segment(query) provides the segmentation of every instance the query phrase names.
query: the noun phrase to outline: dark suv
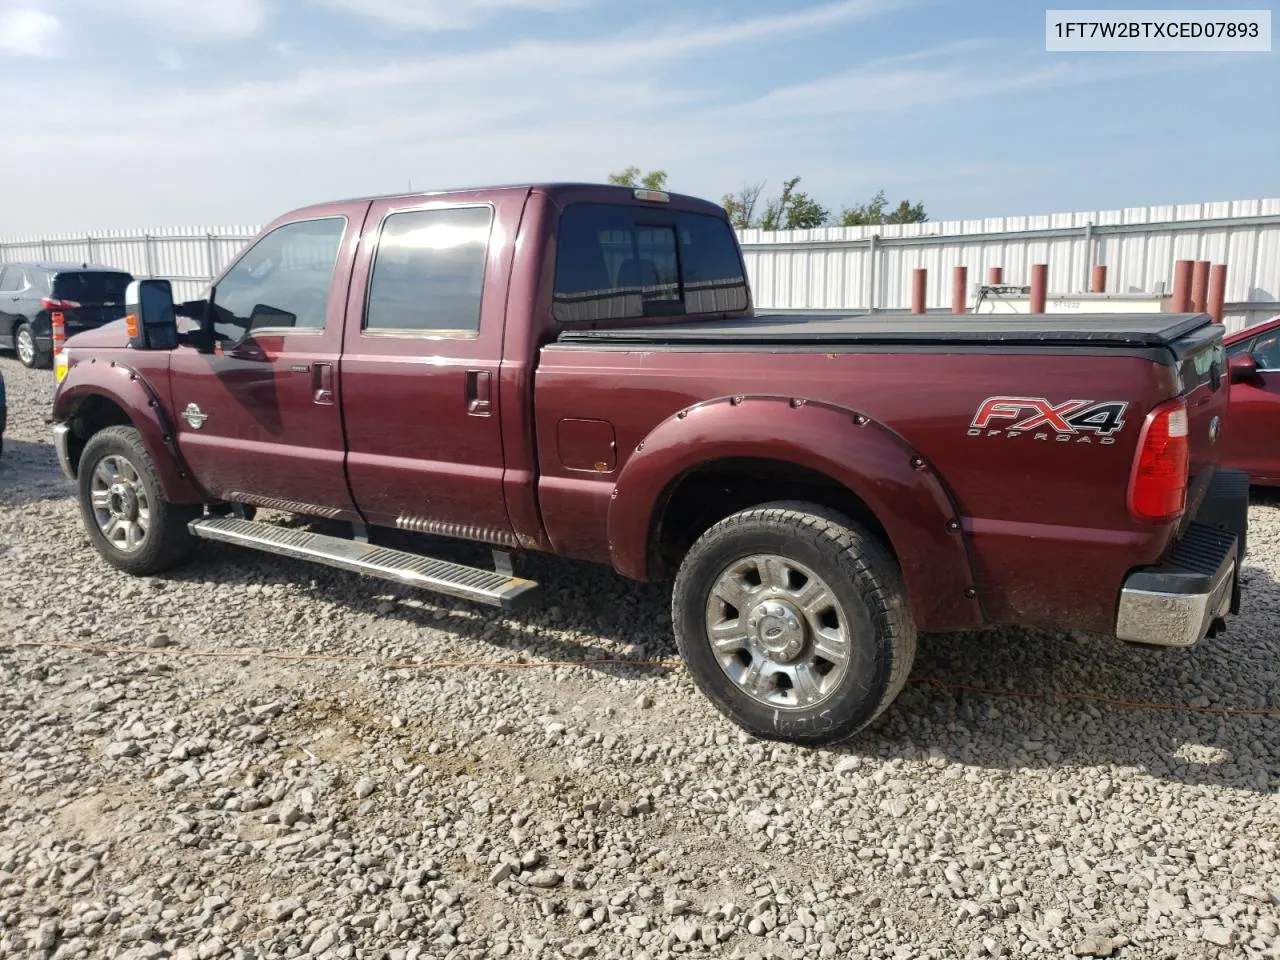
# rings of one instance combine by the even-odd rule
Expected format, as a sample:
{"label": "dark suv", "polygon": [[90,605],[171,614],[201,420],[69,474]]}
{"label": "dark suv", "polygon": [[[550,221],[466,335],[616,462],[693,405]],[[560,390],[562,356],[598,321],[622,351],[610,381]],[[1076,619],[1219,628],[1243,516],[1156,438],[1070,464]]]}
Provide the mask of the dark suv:
{"label": "dark suv", "polygon": [[134,279],[130,273],[111,267],[86,264],[47,262],[0,263],[0,347],[11,346],[26,367],[47,367],[51,364],[52,344],[52,313],[63,313],[67,337],[123,317],[126,287]]}

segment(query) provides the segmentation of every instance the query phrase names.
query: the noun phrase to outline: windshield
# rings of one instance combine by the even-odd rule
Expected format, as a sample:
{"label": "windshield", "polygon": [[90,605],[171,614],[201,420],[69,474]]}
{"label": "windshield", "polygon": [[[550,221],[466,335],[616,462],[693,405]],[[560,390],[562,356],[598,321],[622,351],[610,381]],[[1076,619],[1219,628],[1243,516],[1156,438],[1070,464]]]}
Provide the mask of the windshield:
{"label": "windshield", "polygon": [[748,291],[743,266],[731,228],[725,220],[710,215],[618,204],[581,203],[568,205],[560,220],[554,296],[554,316],[562,322],[742,312],[748,305]]}
{"label": "windshield", "polygon": [[52,296],[58,299],[68,300],[84,304],[120,304],[124,303],[127,286],[133,278],[127,273],[79,271],[59,274],[54,278]]}

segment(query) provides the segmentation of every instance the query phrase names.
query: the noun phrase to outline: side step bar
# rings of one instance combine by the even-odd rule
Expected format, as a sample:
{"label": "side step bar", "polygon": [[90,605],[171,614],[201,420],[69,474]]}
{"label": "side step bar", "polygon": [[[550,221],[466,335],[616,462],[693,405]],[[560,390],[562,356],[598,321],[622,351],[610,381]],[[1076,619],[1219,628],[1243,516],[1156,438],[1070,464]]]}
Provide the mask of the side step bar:
{"label": "side step bar", "polygon": [[202,517],[189,523],[191,533],[200,538],[254,549],[286,557],[310,561],[357,573],[509,610],[526,606],[536,595],[539,585],[531,580],[357,541],[231,517]]}

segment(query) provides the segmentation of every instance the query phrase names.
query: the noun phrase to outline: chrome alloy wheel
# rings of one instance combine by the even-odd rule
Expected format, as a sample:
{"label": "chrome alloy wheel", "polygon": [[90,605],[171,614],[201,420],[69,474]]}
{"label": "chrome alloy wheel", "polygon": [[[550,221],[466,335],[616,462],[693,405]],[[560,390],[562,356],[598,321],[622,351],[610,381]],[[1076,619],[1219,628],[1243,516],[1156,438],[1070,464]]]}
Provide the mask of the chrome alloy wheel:
{"label": "chrome alloy wheel", "polygon": [[720,667],[736,686],[757,702],[779,709],[808,709],[834,694],[849,666],[852,648],[849,626],[832,589],[806,566],[788,558],[768,553],[738,559],[724,570],[713,584],[706,605],[706,633]]}
{"label": "chrome alloy wheel", "polygon": [[36,347],[34,336],[29,327],[24,325],[19,329],[16,339],[16,352],[20,360],[24,365],[29,367],[34,364],[36,353]]}
{"label": "chrome alloy wheel", "polygon": [[94,470],[90,484],[92,509],[98,527],[109,544],[121,553],[133,553],[140,549],[146,541],[151,519],[151,506],[146,489],[136,468],[123,456],[112,454],[99,461]]}

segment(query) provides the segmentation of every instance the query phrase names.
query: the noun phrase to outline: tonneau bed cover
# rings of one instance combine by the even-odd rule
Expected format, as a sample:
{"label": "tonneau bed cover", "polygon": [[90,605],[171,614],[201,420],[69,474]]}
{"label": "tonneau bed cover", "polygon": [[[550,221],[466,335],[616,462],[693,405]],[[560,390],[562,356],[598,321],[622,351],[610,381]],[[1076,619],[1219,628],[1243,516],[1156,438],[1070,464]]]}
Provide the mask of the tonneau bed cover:
{"label": "tonneau bed cover", "polygon": [[726,320],[661,322],[623,326],[562,330],[556,341],[561,344],[632,344],[648,347],[698,345],[736,345],[798,347],[807,345],[914,346],[1017,345],[1065,347],[1167,348],[1180,339],[1213,322],[1207,314],[1150,313],[1146,314],[1034,315],[1001,316],[986,314],[909,315],[851,314],[842,318],[825,315],[764,315]]}

